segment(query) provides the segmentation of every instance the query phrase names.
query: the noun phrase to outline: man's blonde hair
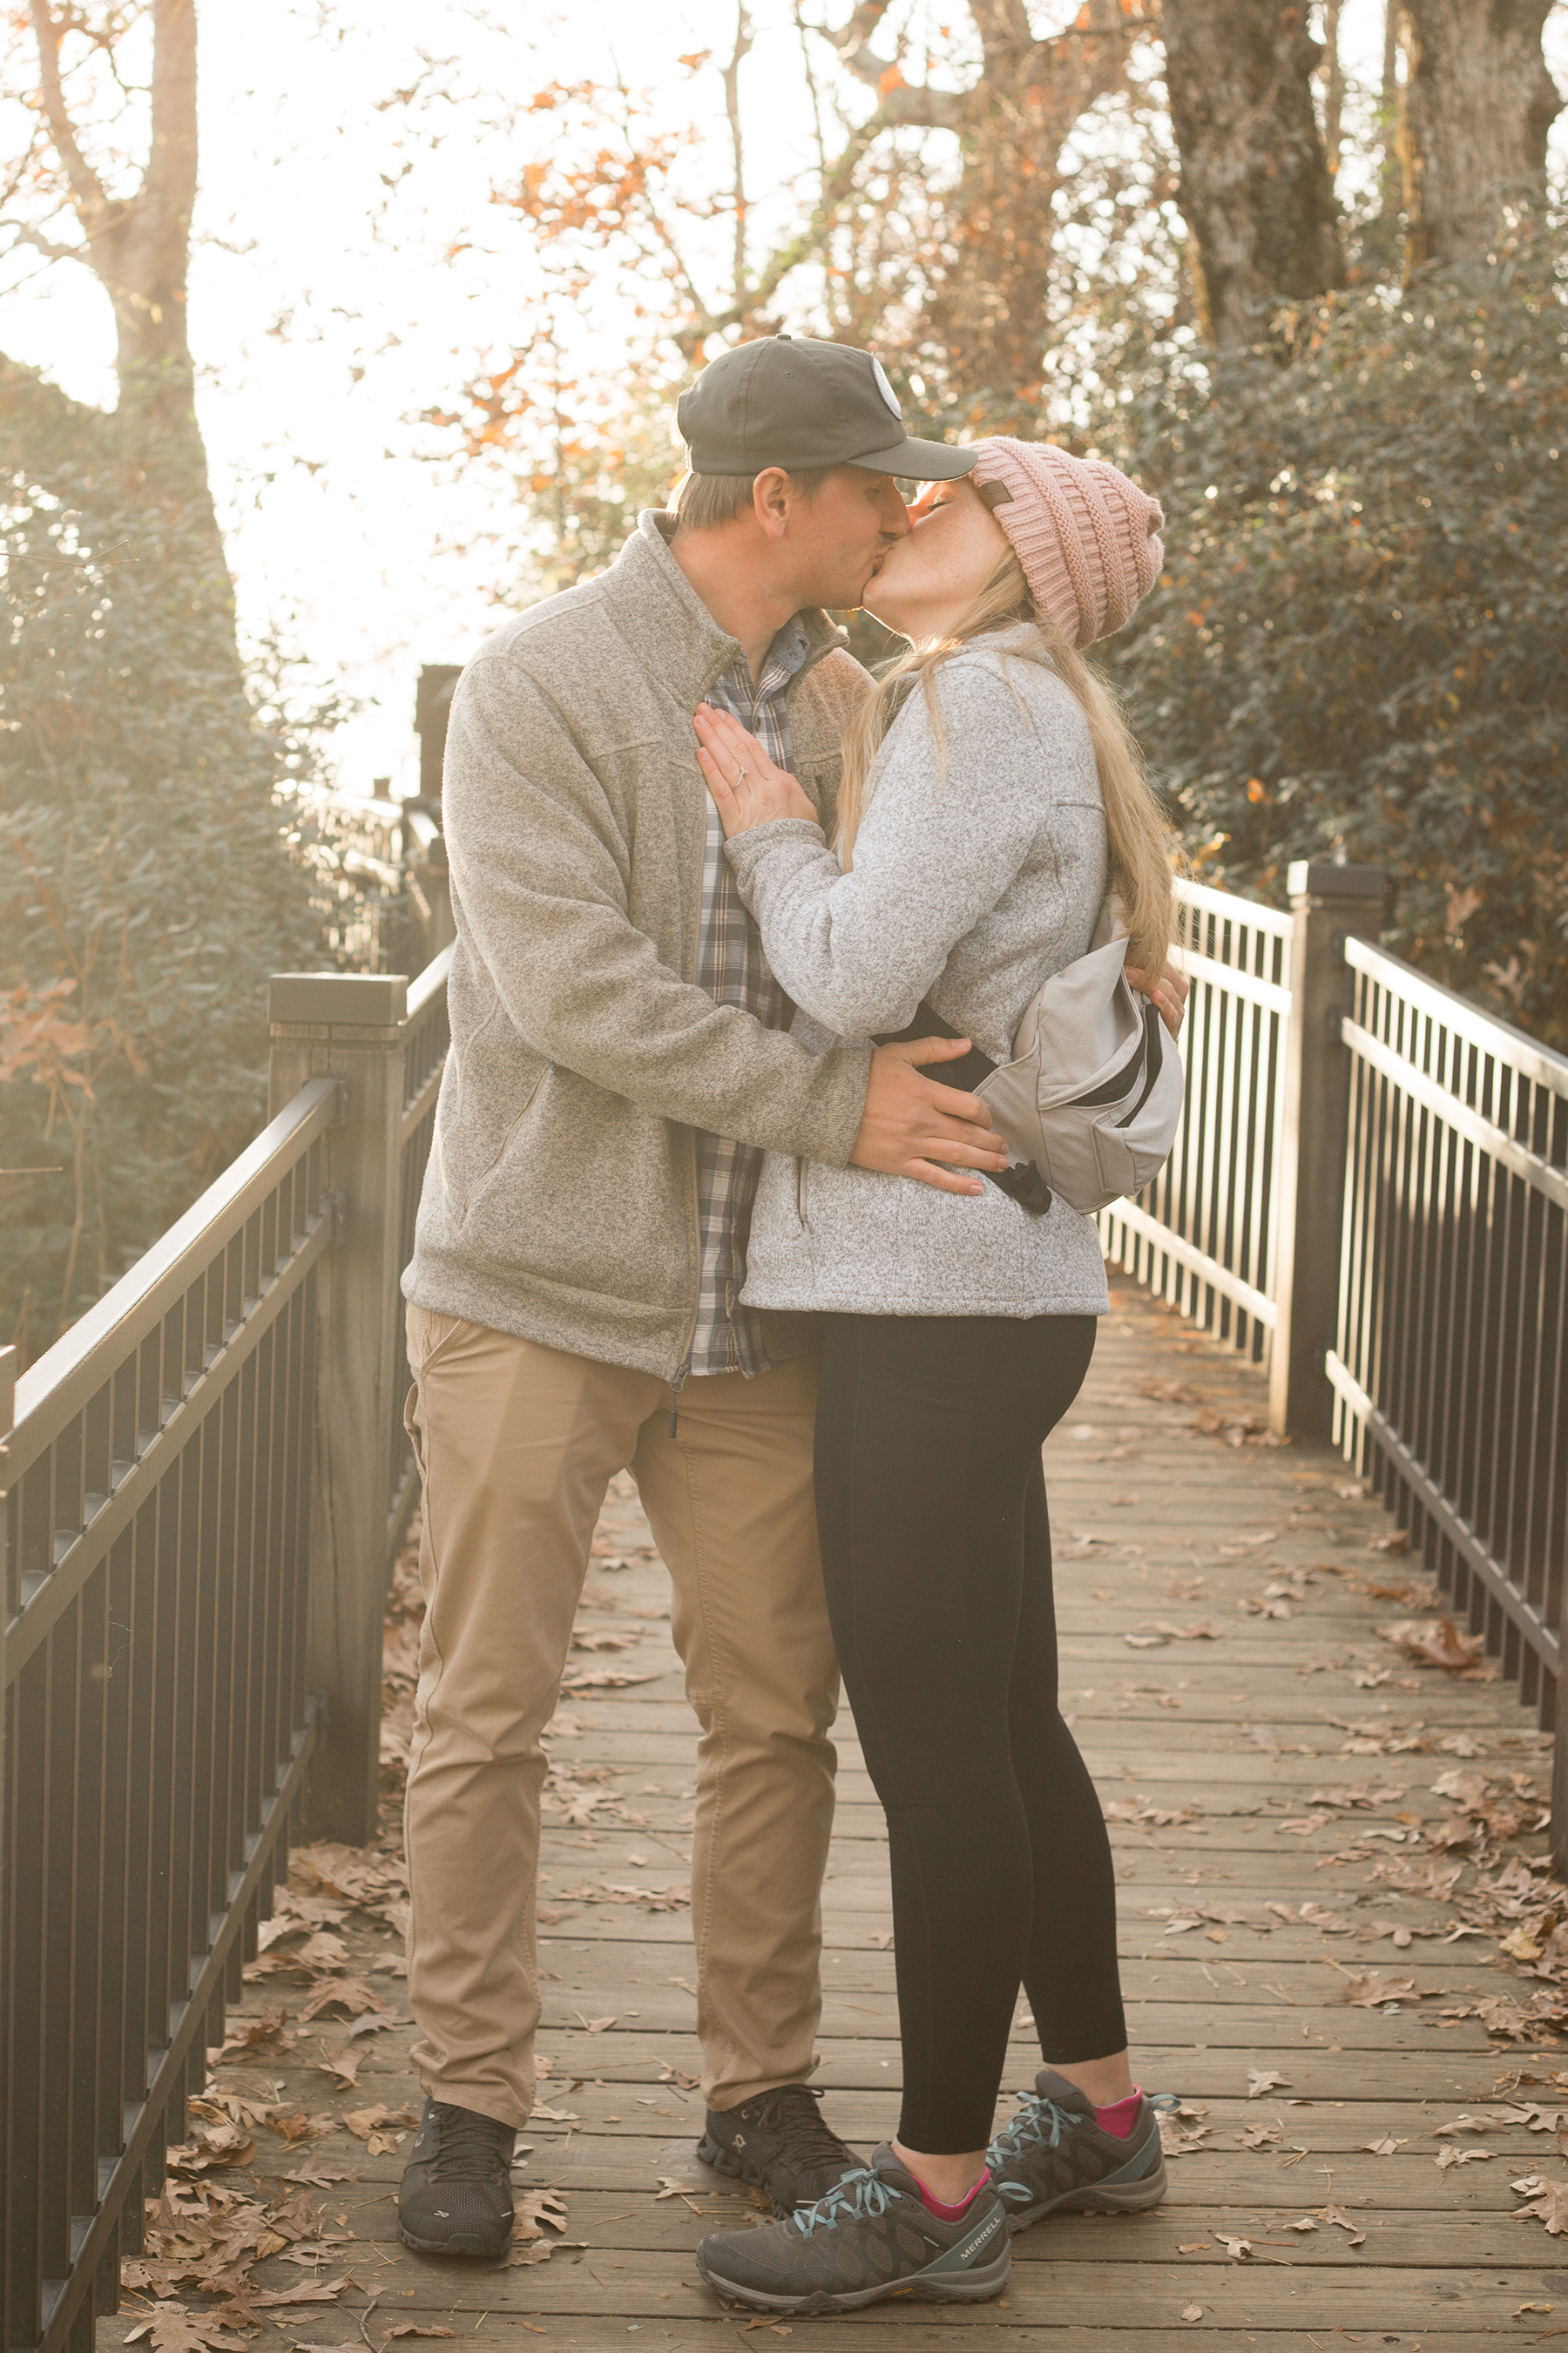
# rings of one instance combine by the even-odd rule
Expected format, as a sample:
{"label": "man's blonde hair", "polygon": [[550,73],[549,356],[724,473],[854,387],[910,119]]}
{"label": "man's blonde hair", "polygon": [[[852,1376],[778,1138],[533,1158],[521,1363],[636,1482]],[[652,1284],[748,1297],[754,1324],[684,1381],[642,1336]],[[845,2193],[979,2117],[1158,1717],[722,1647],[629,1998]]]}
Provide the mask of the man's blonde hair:
{"label": "man's blonde hair", "polygon": [[[705,531],[722,528],[751,506],[756,475],[702,475],[689,470],[679,481],[670,499],[679,531]],[[832,468],[789,472],[788,477],[793,488],[807,500],[817,495]]]}

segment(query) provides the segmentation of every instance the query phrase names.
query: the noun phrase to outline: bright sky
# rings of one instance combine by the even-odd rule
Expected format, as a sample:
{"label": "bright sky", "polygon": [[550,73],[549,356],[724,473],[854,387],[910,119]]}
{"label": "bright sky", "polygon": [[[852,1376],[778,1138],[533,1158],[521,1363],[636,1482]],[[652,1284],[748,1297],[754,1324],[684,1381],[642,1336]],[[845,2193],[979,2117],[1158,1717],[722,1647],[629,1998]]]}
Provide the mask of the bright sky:
{"label": "bright sky", "polygon": [[[202,418],[245,625],[308,655],[319,681],[366,706],[336,740],[342,782],[362,791],[377,776],[414,790],[413,691],[420,663],[463,659],[499,617],[496,485],[420,456],[435,443],[419,413],[450,399],[485,355],[526,340],[541,290],[522,227],[488,202],[491,187],[548,133],[548,116],[507,132],[484,126],[544,84],[621,73],[629,87],[657,90],[655,120],[675,128],[710,116],[716,137],[710,164],[695,153],[686,168],[722,185],[727,162],[717,70],[692,75],[676,62],[681,53],[730,49],[734,0],[580,0],[569,15],[437,0],[249,0],[201,8],[202,186],[190,301]],[[112,332],[107,302],[85,270],[60,264],[7,294],[0,343],[84,399],[113,402]],[[754,0],[755,46],[741,69],[752,194],[765,202],[809,162],[812,134],[798,40],[788,0]],[[1341,42],[1349,70],[1373,81],[1380,71],[1382,0],[1346,0]],[[589,328],[608,369],[634,323],[606,313]],[[715,227],[707,291],[721,284],[724,227]],[[1043,30],[1062,10],[1044,5],[1034,11]],[[385,100],[418,85],[414,107]]]}

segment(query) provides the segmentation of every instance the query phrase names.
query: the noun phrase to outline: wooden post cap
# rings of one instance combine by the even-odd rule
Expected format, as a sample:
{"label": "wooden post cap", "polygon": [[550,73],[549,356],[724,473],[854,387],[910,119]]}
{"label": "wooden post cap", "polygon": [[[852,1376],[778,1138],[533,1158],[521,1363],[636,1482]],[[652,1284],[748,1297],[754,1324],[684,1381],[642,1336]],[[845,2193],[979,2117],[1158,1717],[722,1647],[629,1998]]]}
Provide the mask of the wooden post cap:
{"label": "wooden post cap", "polygon": [[364,975],[323,972],[272,975],[268,986],[268,1018],[271,1025],[392,1027],[406,1019],[408,978],[400,975]]}
{"label": "wooden post cap", "polygon": [[1383,899],[1386,891],[1386,872],[1383,868],[1371,865],[1341,863],[1326,860],[1293,860],[1288,866],[1287,891],[1292,901],[1299,897]]}

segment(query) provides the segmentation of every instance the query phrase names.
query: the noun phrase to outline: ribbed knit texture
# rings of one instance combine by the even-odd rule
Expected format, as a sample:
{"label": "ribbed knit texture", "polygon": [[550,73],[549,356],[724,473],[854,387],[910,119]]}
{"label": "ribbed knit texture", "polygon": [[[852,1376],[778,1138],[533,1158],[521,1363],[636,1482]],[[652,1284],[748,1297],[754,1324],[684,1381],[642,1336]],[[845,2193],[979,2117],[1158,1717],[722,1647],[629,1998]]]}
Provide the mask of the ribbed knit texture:
{"label": "ribbed knit texture", "polygon": [[977,487],[997,482],[1012,494],[992,511],[1017,554],[1036,601],[1075,647],[1082,649],[1122,628],[1158,575],[1163,563],[1163,512],[1159,504],[1106,460],[1081,460],[1052,444],[992,437],[976,443],[977,459],[971,478]]}

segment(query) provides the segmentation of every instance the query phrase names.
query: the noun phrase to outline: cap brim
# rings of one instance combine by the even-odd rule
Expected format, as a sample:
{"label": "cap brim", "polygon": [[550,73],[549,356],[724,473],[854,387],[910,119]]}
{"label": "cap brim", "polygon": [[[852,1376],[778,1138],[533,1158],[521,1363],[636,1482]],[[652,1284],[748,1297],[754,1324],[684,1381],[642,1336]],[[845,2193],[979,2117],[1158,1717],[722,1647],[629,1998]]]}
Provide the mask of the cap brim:
{"label": "cap brim", "polygon": [[956,480],[968,473],[977,461],[978,452],[973,448],[958,448],[934,441],[912,438],[903,439],[892,447],[861,455],[847,462],[860,469],[901,479],[931,481]]}

